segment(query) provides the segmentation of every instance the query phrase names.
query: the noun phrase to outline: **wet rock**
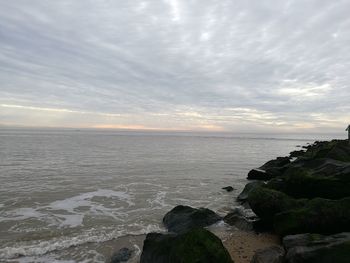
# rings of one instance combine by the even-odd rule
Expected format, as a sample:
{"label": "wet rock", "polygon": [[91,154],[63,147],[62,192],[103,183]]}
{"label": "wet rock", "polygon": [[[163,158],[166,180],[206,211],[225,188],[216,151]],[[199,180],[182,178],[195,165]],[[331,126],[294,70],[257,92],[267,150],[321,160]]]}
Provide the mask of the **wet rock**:
{"label": "wet rock", "polygon": [[289,155],[291,158],[304,156],[305,152],[304,150],[298,150],[290,152],[290,155]]}
{"label": "wet rock", "polygon": [[304,156],[303,155],[304,158],[313,159],[325,158],[346,162],[350,162],[350,146],[347,140],[331,140],[333,141],[328,141],[316,142],[312,145],[308,147],[306,152]]}
{"label": "wet rock", "polygon": [[243,211],[239,209],[236,209],[229,213],[223,218],[224,222],[241,230],[245,231],[249,231],[253,230],[253,223],[256,219],[256,217],[251,218],[247,218],[247,217],[243,212]]}
{"label": "wet rock", "polygon": [[262,180],[264,181],[269,180],[274,177],[273,176],[265,171],[260,169],[254,169],[250,170],[247,176],[247,179],[250,180]]}
{"label": "wet rock", "polygon": [[297,198],[312,198],[319,197],[333,199],[338,199],[350,196],[350,165],[346,164],[342,167],[330,166],[330,164],[317,168],[296,168],[290,169],[286,172],[285,181],[285,192],[290,195]]}
{"label": "wet rock", "polygon": [[264,185],[264,182],[258,181],[254,181],[256,182],[251,182],[245,185],[245,186],[242,192],[238,195],[237,200],[243,202],[247,200],[248,198],[249,193],[254,189],[258,187],[260,187]]}
{"label": "wet rock", "polygon": [[288,157],[277,157],[276,159],[272,160],[271,160],[267,162],[259,168],[261,169],[266,171],[266,170],[274,168],[281,168],[289,164],[290,162],[290,158]]}
{"label": "wet rock", "polygon": [[178,205],[174,208],[165,215],[163,219],[163,222],[166,228],[171,232],[180,233],[185,232],[193,228],[198,227],[203,227],[211,225],[222,219],[221,217],[211,210],[206,208],[198,208],[198,209],[187,206]]}
{"label": "wet rock", "polygon": [[117,263],[126,262],[131,258],[133,251],[128,248],[121,248],[121,249],[113,254],[111,258],[110,263]]}
{"label": "wet rock", "polygon": [[142,251],[140,263],[219,263],[233,263],[233,262],[229,254],[223,245],[220,239],[210,232],[202,228],[195,228],[187,232],[177,235],[173,234],[163,235],[164,234],[153,233],[147,234]]}
{"label": "wet rock", "polygon": [[283,248],[280,246],[274,246],[267,248],[258,250],[253,257],[251,261],[251,263],[283,263],[284,261],[284,256],[285,252]]}
{"label": "wet rock", "polygon": [[303,234],[287,236],[283,239],[283,244],[287,251],[286,256],[286,263],[327,263],[332,262],[341,263],[345,263],[349,262],[350,256],[350,233],[341,233],[329,236],[325,236],[321,235],[306,233],[308,234]]}
{"label": "wet rock", "polygon": [[339,200],[332,200],[317,198],[308,201],[304,207],[293,209],[277,214],[274,219],[274,228],[278,234],[283,236],[292,234],[305,233],[311,233],[330,234],[350,231],[350,197]]}
{"label": "wet rock", "polygon": [[228,191],[226,192],[231,192],[235,189],[231,186],[226,186],[228,187],[224,187],[221,189]]}
{"label": "wet rock", "polygon": [[301,207],[305,204],[305,200],[298,200],[291,197],[281,192],[263,187],[259,187],[251,191],[248,198],[248,202],[253,212],[263,220],[272,223],[275,215],[284,211],[292,209]]}

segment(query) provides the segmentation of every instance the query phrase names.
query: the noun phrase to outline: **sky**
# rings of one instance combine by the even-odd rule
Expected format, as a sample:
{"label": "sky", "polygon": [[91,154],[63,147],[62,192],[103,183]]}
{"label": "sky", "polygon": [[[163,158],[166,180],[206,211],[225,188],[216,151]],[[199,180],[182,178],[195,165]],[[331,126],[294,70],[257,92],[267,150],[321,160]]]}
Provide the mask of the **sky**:
{"label": "sky", "polygon": [[254,132],[343,132],[350,121],[350,0],[307,0],[155,0],[150,1],[134,0],[68,0],[53,1],[41,0],[0,0],[0,126],[96,128],[159,130]]}

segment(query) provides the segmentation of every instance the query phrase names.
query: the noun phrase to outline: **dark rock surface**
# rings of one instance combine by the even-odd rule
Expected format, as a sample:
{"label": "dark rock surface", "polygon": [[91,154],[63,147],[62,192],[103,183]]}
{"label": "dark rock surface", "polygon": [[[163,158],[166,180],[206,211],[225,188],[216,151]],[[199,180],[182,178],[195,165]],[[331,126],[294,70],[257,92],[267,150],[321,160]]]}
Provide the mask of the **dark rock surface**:
{"label": "dark rock surface", "polygon": [[256,188],[264,185],[264,182],[258,181],[254,181],[256,182],[251,182],[245,185],[245,186],[242,192],[238,195],[237,200],[241,202],[247,201],[249,194],[252,190]]}
{"label": "dark rock surface", "polygon": [[275,159],[267,162],[259,168],[253,169],[248,173],[247,179],[250,180],[261,180],[266,181],[278,176],[281,176],[286,169],[287,169],[289,164],[290,164],[290,158],[288,157],[279,157]]}
{"label": "dark rock surface", "polygon": [[274,228],[279,235],[283,236],[291,234],[305,233],[309,232],[312,233],[331,234],[341,232],[350,231],[350,197],[339,200],[332,200],[317,198],[311,200],[303,207],[297,209],[293,209],[277,214],[274,219]]}
{"label": "dark rock surface", "polygon": [[229,213],[223,218],[224,222],[232,226],[234,226],[238,229],[245,231],[252,231],[254,228],[253,222],[254,222],[256,218],[252,219],[246,217],[246,216],[241,210],[237,209]]}
{"label": "dark rock surface", "polygon": [[[259,185],[248,183],[238,200],[248,201],[250,207],[261,220],[253,222],[253,228],[258,223],[267,228],[272,227],[275,232],[282,236],[301,233],[317,233],[315,234],[307,234],[298,239],[299,244],[288,250],[287,261],[292,263],[303,262],[350,262],[350,242],[346,233],[346,237],[322,236],[318,234],[325,234],[329,235],[337,233],[350,231],[350,145],[347,140],[333,140],[328,142],[320,141],[302,147],[301,151],[292,151],[288,157],[271,160],[259,168],[249,172],[247,178],[268,181]],[[238,215],[231,215],[232,223],[240,223],[242,218]],[[285,239],[285,246],[288,247],[288,239]]]}
{"label": "dark rock surface", "polygon": [[128,248],[121,248],[121,249],[113,254],[111,258],[110,263],[117,263],[126,262],[131,258],[133,251]]}
{"label": "dark rock surface", "polygon": [[165,215],[163,219],[163,222],[168,231],[178,233],[182,233],[196,227],[203,227],[211,225],[222,219],[221,217],[211,210],[206,208],[201,208],[197,209],[192,207],[179,205],[174,208]]}
{"label": "dark rock surface", "polygon": [[226,186],[228,187],[224,187],[221,189],[228,191],[226,192],[231,192],[235,189],[231,186]]}
{"label": "dark rock surface", "polygon": [[286,263],[328,263],[332,262],[337,263],[348,263],[350,260],[350,233],[340,233],[333,235],[329,236],[325,236],[314,234],[303,234],[287,236],[283,239],[283,244],[287,251],[286,256]]}
{"label": "dark rock surface", "polygon": [[265,170],[267,170],[275,168],[281,168],[289,164],[290,162],[290,158],[288,157],[277,157],[276,159],[272,160],[271,160],[267,162],[263,165],[260,168],[260,169]]}
{"label": "dark rock surface", "polygon": [[288,155],[292,158],[295,157],[299,157],[304,156],[305,152],[304,150],[298,150],[290,152],[290,155]]}
{"label": "dark rock surface", "polygon": [[284,262],[284,258],[285,252],[282,246],[273,246],[265,249],[261,249],[256,252],[251,261],[251,263],[282,263]]}
{"label": "dark rock surface", "polygon": [[247,176],[247,179],[250,180],[260,180],[264,181],[269,180],[274,176],[270,174],[263,170],[259,169],[253,169],[251,170],[250,170]]}
{"label": "dark rock surface", "polygon": [[296,200],[281,192],[263,187],[259,187],[251,191],[248,198],[248,202],[253,212],[263,220],[272,223],[275,215],[284,211],[301,207],[305,204],[305,200]]}
{"label": "dark rock surface", "polygon": [[142,251],[140,263],[231,263],[233,262],[229,254],[223,245],[220,239],[210,232],[202,228],[195,228],[187,232],[179,235],[171,234],[165,235],[157,233],[153,233],[147,234]]}

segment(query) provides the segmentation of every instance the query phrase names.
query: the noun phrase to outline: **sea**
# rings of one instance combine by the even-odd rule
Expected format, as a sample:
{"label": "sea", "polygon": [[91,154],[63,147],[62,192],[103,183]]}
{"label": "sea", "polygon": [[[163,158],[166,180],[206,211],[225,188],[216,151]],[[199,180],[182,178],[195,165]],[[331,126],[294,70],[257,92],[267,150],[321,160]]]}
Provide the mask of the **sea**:
{"label": "sea", "polygon": [[[165,132],[147,132],[99,130],[49,129],[5,129],[0,129],[0,262],[108,262],[113,253],[124,246],[133,249],[133,255],[129,262],[138,262],[145,234],[152,232],[165,232],[162,222],[163,215],[177,205],[187,205],[195,207],[207,207],[222,215],[240,205],[234,200],[247,182],[246,177],[249,170],[260,166],[269,160],[288,153],[316,140],[325,140],[335,138],[345,138],[345,134],[264,134]],[[227,186],[232,186],[235,191],[227,192],[221,188]],[[227,228],[223,222],[218,222],[217,228]]]}

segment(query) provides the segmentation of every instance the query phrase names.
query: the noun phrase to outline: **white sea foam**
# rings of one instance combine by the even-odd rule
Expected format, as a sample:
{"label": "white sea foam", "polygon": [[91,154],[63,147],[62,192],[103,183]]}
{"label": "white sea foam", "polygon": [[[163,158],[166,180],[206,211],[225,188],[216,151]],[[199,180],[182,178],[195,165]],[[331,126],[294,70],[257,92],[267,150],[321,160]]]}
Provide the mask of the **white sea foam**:
{"label": "white sea foam", "polygon": [[[120,237],[130,235],[134,235],[134,236],[146,234],[152,232],[163,232],[166,230],[155,224],[143,225],[135,223],[127,226],[121,226],[117,229],[111,230],[112,229],[103,230],[103,231],[95,229],[88,230],[76,236],[71,237],[65,236],[48,240],[29,241],[23,242],[17,242],[15,246],[8,246],[0,249],[0,260],[7,260],[17,258],[20,256],[31,257],[37,256],[41,256],[53,251],[66,249],[73,246],[84,245],[82,244],[94,242],[97,243],[108,241]],[[132,231],[127,230],[132,228],[136,228],[136,230]]]}
{"label": "white sea foam", "polygon": [[46,262],[55,263],[76,263],[76,261],[72,260],[59,260],[52,256],[46,255],[48,256],[43,256],[39,258],[37,257],[22,257],[15,260],[11,260],[8,262],[25,263],[48,263]]}
{"label": "white sea foam", "polygon": [[152,207],[162,208],[168,205],[165,203],[165,199],[167,192],[163,191],[161,191],[156,194],[155,198],[151,199],[152,198],[146,200],[151,206]]}
{"label": "white sea foam", "polygon": [[85,193],[69,198],[52,202],[47,206],[54,210],[61,210],[59,209],[65,210],[71,212],[75,209],[79,207],[86,206],[90,206],[91,204],[91,199],[94,197],[107,197],[109,198],[114,197],[118,197],[118,199],[127,202],[129,206],[136,205],[131,200],[131,196],[125,192],[109,190],[105,189],[100,189],[98,190],[93,192],[89,192]]}
{"label": "white sea foam", "polygon": [[16,209],[10,212],[4,213],[5,216],[1,217],[0,218],[0,222],[7,221],[11,221],[24,220],[30,218],[41,218],[45,216],[46,215],[40,212],[36,209],[32,208],[18,208],[20,209]]}
{"label": "white sea foam", "polygon": [[[76,227],[83,224],[84,217],[87,215],[101,215],[110,217],[118,221],[125,221],[122,219],[127,217],[127,214],[120,211],[118,207],[109,208],[97,201],[92,200],[95,197],[116,198],[129,206],[134,206],[135,204],[132,200],[132,196],[125,192],[105,189],[98,189],[100,190],[80,194],[66,199],[54,201],[47,205],[34,208],[20,208],[4,213],[4,216],[0,217],[0,222],[7,221],[12,221],[23,220],[31,218],[35,218],[39,220],[44,221],[51,225],[57,225],[60,227]],[[87,211],[76,211],[80,208],[88,208]]]}

